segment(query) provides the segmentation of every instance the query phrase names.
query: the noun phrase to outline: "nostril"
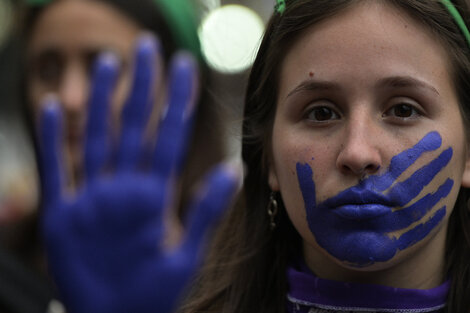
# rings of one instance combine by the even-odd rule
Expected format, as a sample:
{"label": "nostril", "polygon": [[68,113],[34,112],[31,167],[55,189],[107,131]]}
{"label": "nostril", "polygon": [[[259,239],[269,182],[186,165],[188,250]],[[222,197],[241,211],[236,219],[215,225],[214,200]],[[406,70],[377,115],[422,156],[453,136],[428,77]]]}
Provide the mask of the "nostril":
{"label": "nostril", "polygon": [[379,165],[369,164],[369,165],[365,167],[366,168],[362,171],[362,175],[360,179],[362,181],[369,177],[369,176],[374,174],[377,173],[380,168],[380,166]]}
{"label": "nostril", "polygon": [[365,167],[364,172],[371,173],[378,171],[380,169],[380,165],[376,164],[370,164]]}
{"label": "nostril", "polygon": [[351,164],[343,164],[341,167],[343,172],[345,173],[349,173],[357,175],[361,175],[361,177],[364,177],[368,175],[376,173],[380,169],[380,165],[378,164],[368,163],[370,164],[368,164],[364,166],[359,166],[361,165],[354,166]]}

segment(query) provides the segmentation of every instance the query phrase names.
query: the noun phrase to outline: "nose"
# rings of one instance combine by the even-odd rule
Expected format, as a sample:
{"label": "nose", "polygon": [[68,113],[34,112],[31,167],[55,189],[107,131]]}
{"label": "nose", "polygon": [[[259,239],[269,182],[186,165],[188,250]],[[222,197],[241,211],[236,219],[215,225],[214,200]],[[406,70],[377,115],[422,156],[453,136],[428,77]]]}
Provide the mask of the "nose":
{"label": "nose", "polygon": [[89,86],[88,76],[85,69],[84,69],[78,64],[73,64],[68,66],[64,71],[64,74],[60,83],[59,92],[59,98],[67,115],[82,115],[86,108],[86,100],[88,96],[88,84]]}
{"label": "nose", "polygon": [[356,125],[347,129],[346,130],[337,159],[336,166],[343,174],[358,176],[359,178],[376,173],[382,165],[382,157],[380,151],[380,145],[385,144],[380,142],[377,131],[372,128],[367,126],[366,123],[360,123],[360,125]]}

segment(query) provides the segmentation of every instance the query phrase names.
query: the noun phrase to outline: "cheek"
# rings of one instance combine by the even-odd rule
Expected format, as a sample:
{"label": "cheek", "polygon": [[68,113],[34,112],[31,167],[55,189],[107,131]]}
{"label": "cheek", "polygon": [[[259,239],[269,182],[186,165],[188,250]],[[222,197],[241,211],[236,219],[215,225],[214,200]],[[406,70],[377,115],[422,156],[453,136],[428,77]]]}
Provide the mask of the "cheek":
{"label": "cheek", "polygon": [[[300,194],[300,190],[296,170],[296,164],[300,162],[303,163],[312,163],[314,160],[314,153],[311,148],[305,148],[300,146],[290,145],[283,145],[281,149],[274,148],[277,153],[274,157],[275,171],[280,190],[283,195],[288,198],[297,198]],[[295,193],[295,197],[291,196]]]}
{"label": "cheek", "polygon": [[326,161],[332,158],[326,153],[322,154],[315,150],[312,145],[282,145],[278,144],[278,150],[274,144],[273,148],[279,153],[275,157],[275,170],[280,189],[281,196],[288,215],[294,226],[303,239],[311,243],[315,242],[314,238],[309,228],[307,220],[307,215],[296,168],[298,163],[307,163],[319,171],[320,180],[322,175],[326,176],[327,170]]}
{"label": "cheek", "polygon": [[280,191],[285,208],[289,217],[289,218],[297,231],[304,240],[311,243],[315,242],[312,232],[309,228],[306,209],[301,189],[301,183],[299,183],[296,172],[296,161],[289,162],[288,170],[287,168],[284,173],[281,173],[280,180]]}
{"label": "cheek", "polygon": [[[454,184],[452,189],[448,196],[443,200],[444,204],[448,208],[447,213],[447,217],[451,214],[454,208],[462,183],[463,174],[465,170],[465,162],[467,157],[467,153],[466,149],[464,145],[454,144],[454,156],[450,163],[447,167],[447,171],[441,175],[441,181],[446,177],[448,177],[454,181]],[[438,183],[433,182],[435,186]]]}

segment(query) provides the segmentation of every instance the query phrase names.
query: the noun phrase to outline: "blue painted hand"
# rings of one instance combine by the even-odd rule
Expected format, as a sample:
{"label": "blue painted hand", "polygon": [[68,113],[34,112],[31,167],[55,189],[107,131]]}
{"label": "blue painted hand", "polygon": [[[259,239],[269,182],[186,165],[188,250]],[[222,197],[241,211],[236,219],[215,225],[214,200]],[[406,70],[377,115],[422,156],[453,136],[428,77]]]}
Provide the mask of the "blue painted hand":
{"label": "blue painted hand", "polygon": [[[427,220],[423,220],[426,216],[438,203],[442,199],[448,196],[454,184],[452,179],[448,178],[433,192],[417,198],[421,192],[446,166],[450,162],[453,152],[452,148],[446,149],[430,162],[417,170],[406,179],[402,181],[398,181],[399,176],[412,165],[425,153],[436,150],[441,147],[442,141],[441,136],[436,132],[431,132],[414,146],[393,157],[386,173],[369,177],[358,184],[341,192],[335,196],[317,204],[315,191],[314,174],[309,165],[297,163],[297,174],[305,205],[309,227],[320,246],[337,259],[360,267],[365,266],[378,262],[390,260],[398,251],[403,250],[422,240],[436,227],[446,214],[445,205],[435,211]],[[404,230],[399,236],[393,236],[388,233]],[[415,226],[409,227],[418,221],[423,221]]]}
{"label": "blue painted hand", "polygon": [[[159,244],[163,235],[163,209],[172,204],[172,176],[180,171],[191,123],[190,111],[193,111],[195,80],[197,75],[195,61],[188,54],[180,54],[172,61],[169,85],[169,106],[164,118],[160,123],[156,147],[150,162],[154,164],[148,173],[137,167],[142,150],[142,138],[151,99],[157,48],[155,40],[147,36],[139,41],[136,53],[136,63],[133,86],[122,115],[121,135],[117,155],[113,156],[110,149],[106,119],[108,115],[108,106],[118,70],[117,62],[112,55],[102,55],[97,62],[90,99],[85,148],[85,163],[86,177],[83,185],[74,196],[67,195],[64,190],[60,137],[62,133],[60,109],[57,101],[49,99],[41,116],[40,131],[44,207],[43,230],[50,268],[64,302],[70,312],[172,312],[183,289],[198,267],[203,240],[207,232],[216,222],[233,197],[238,183],[237,175],[226,166],[219,165],[208,176],[190,208],[186,236],[181,245],[170,252],[163,249]],[[112,160],[116,163],[113,173],[102,173],[103,169]]]}

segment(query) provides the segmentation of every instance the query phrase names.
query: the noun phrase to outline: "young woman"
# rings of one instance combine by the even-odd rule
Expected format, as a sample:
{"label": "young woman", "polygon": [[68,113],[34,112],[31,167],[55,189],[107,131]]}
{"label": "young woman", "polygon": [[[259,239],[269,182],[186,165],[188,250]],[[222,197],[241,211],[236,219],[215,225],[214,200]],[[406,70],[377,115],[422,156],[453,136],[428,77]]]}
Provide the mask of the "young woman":
{"label": "young woman", "polygon": [[[233,210],[219,231],[207,263],[181,312],[357,312],[470,312],[470,217],[468,190],[470,183],[469,138],[470,42],[467,31],[450,11],[448,1],[412,0],[375,1],[347,0],[280,0],[270,21],[251,73],[247,91],[243,132],[243,157],[248,173],[244,182],[244,201]],[[463,1],[455,1],[455,5],[468,23],[468,9]]]}

